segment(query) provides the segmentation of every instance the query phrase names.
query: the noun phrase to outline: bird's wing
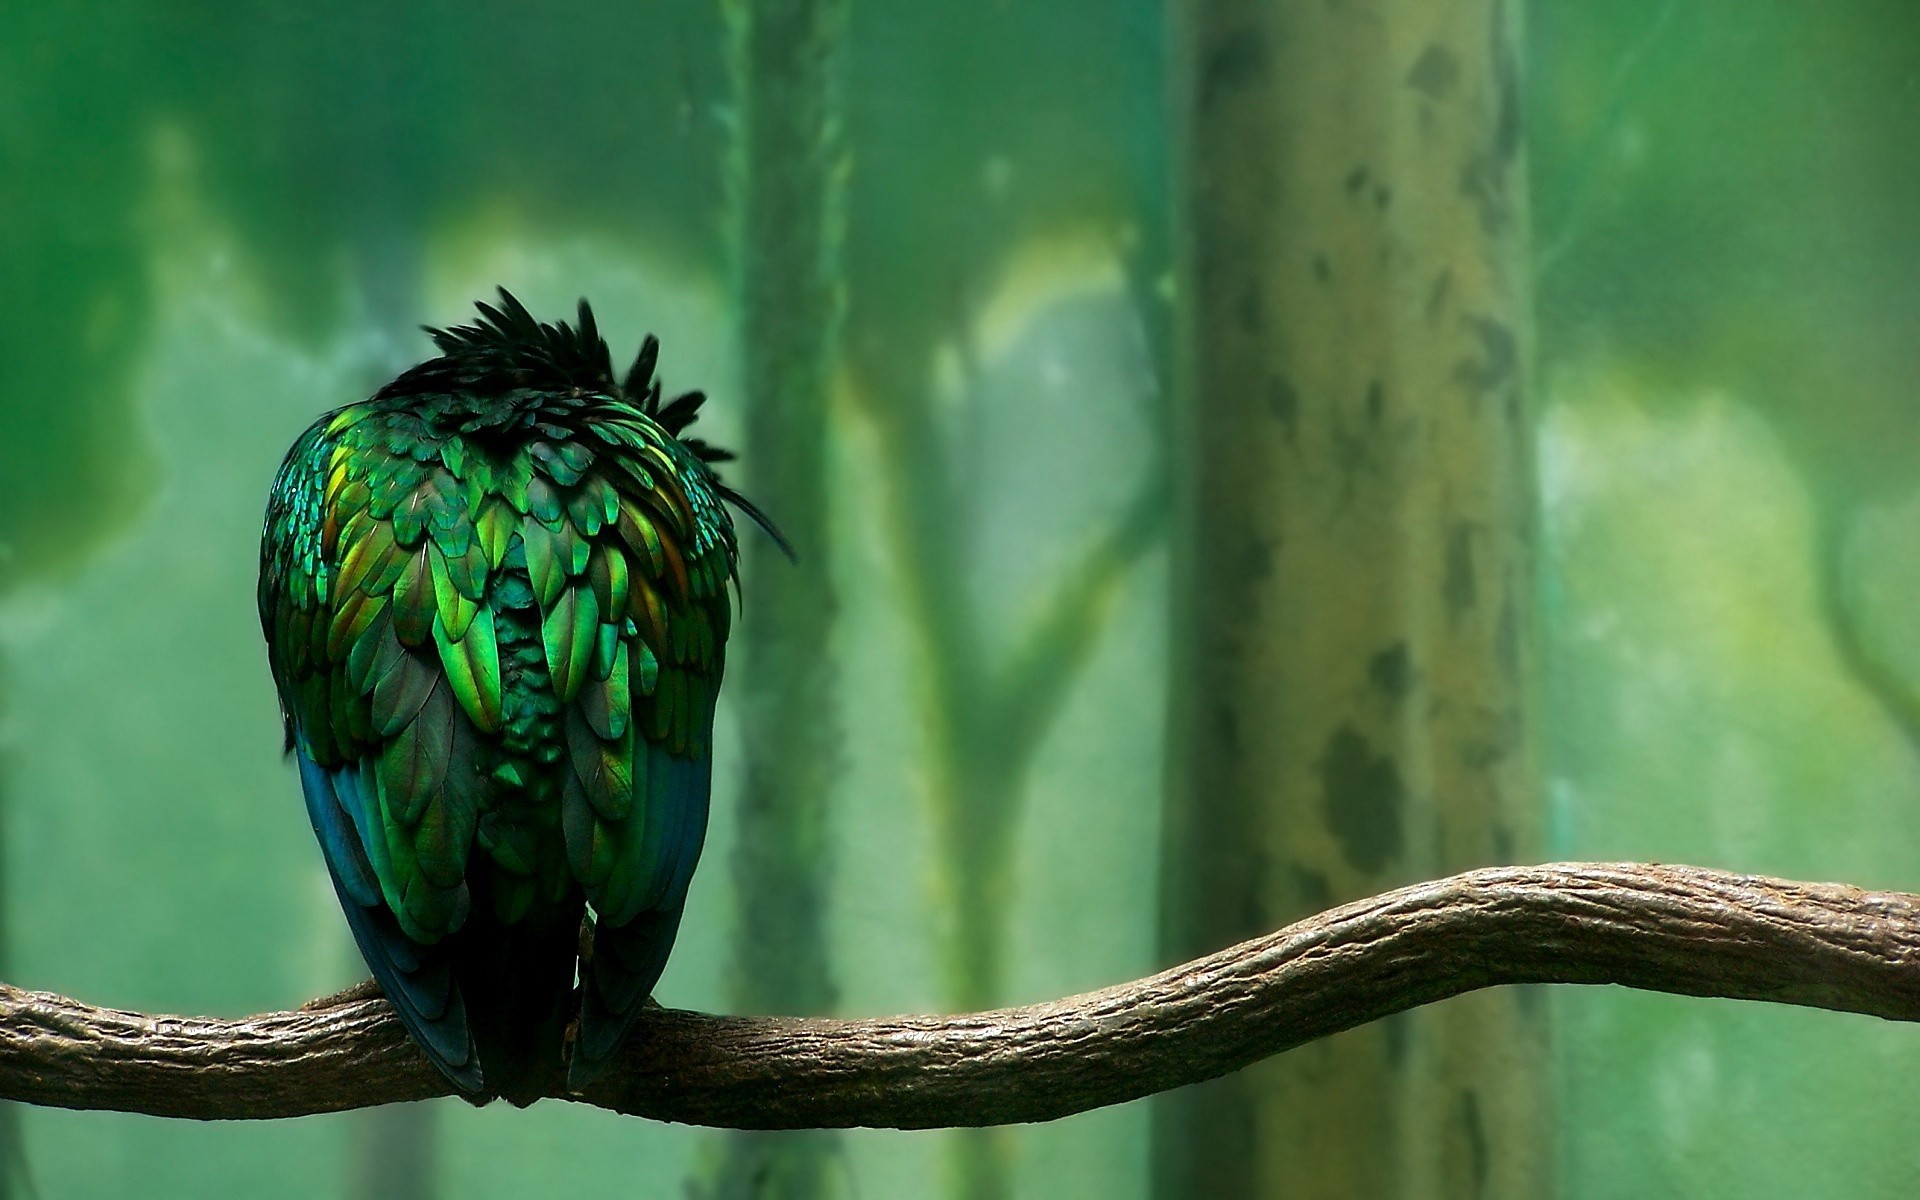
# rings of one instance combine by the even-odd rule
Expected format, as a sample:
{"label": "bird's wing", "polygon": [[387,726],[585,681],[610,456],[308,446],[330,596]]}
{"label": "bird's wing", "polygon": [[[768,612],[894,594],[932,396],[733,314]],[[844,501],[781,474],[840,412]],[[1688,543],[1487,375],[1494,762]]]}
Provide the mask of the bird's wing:
{"label": "bird's wing", "polygon": [[693,456],[641,421],[600,420],[587,438],[534,453],[541,487],[532,498],[522,530],[555,687],[563,703],[569,766],[562,792],[562,826],[569,864],[596,913],[594,953],[583,969],[581,1026],[574,1054],[574,1081],[583,1082],[613,1049],[661,974],[706,830],[714,711],[730,617],[733,529]]}
{"label": "bird's wing", "polygon": [[272,487],[264,539],[259,602],[273,670],[312,822],[356,942],[406,1026],[437,1066],[460,1087],[478,1091],[483,1084],[464,1005],[440,942],[465,920],[469,900],[464,873],[481,801],[476,775],[448,767],[467,758],[476,730],[498,725],[500,685],[491,614],[481,603],[489,564],[467,497],[424,428],[356,406],[322,418],[295,444]]}

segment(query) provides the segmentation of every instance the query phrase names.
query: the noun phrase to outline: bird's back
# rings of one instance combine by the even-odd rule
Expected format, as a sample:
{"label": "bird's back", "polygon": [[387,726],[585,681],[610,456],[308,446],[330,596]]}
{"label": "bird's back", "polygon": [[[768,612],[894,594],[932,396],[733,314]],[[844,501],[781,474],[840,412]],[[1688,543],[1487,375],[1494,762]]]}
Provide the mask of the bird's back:
{"label": "bird's back", "polygon": [[[536,325],[512,302],[480,326],[443,334],[456,351],[414,369],[367,402],[324,416],[293,447],[274,486],[262,556],[261,615],[311,818],[358,944],[416,1040],[463,1091],[529,1102],[548,1087],[561,1061],[563,1030],[579,1014],[573,1061],[577,1081],[609,1056],[663,967],[706,826],[712,717],[728,626],[734,534],[698,445],[674,436],[690,408],[661,410],[648,346],[625,387],[615,386],[585,309],[581,328]],[[576,1005],[573,985],[583,911],[590,902],[596,926]],[[464,338],[488,353],[460,354]]]}

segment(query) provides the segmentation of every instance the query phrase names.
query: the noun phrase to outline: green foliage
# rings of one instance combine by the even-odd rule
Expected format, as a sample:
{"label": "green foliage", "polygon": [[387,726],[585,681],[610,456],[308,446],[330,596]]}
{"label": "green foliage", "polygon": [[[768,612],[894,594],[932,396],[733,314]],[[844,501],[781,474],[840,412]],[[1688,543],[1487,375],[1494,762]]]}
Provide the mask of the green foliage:
{"label": "green foliage", "polygon": [[[0,397],[5,397],[4,424],[0,426],[0,595],[48,569],[73,566],[104,531],[139,508],[151,480],[146,439],[130,409],[128,391],[148,324],[145,251],[139,201],[150,158],[139,112],[101,99],[139,62],[144,22],[121,10],[100,17],[58,4],[22,11],[0,50],[0,71],[8,80],[0,151],[0,291],[12,299],[0,328]],[[69,53],[49,53],[50,46],[70,46]]]}

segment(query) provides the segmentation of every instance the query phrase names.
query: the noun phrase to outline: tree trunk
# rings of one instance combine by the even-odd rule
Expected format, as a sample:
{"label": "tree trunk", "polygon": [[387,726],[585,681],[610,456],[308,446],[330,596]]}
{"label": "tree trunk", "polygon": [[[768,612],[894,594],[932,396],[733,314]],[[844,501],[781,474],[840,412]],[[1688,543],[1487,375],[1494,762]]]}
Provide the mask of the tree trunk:
{"label": "tree trunk", "polygon": [[[841,754],[830,643],[836,605],[830,575],[826,434],[841,314],[841,227],[844,209],[839,78],[846,0],[737,0],[728,8],[732,84],[739,124],[728,174],[734,190],[739,351],[748,413],[744,460],[751,496],[779,522],[803,560],[798,567],[784,561],[752,530],[745,583],[743,734],[747,758],[732,865],[739,906],[731,984],[736,1011],[809,1015],[829,1013],[838,999],[827,965],[828,803]],[[719,1197],[808,1200],[828,1194],[827,1172],[839,1149],[838,1135],[819,1130],[787,1133],[738,1132],[727,1135],[712,1194]]]}
{"label": "tree trunk", "polygon": [[[1164,958],[1182,960],[1346,900],[1475,865],[1533,860],[1540,850],[1534,760],[1531,435],[1524,378],[1527,348],[1526,227],[1513,13],[1502,1],[1174,0],[1174,79],[1182,152],[1178,193],[1182,267],[1176,453],[1181,464],[1162,924]],[[1535,1197],[1550,1188],[1545,1016],[1537,992],[1504,988],[1365,1027],[1161,1101],[1156,1115],[1155,1190],[1158,1197]]]}

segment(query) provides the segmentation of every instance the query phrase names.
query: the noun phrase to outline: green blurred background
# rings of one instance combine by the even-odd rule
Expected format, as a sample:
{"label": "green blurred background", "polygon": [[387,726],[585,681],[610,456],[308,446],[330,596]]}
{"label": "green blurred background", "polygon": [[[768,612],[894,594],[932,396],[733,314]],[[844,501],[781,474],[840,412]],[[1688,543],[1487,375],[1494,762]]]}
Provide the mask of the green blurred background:
{"label": "green blurred background", "polygon": [[[288,1007],[361,978],[286,765],[252,602],[259,518],[278,456],[313,415],[360,396],[427,348],[415,325],[456,321],[497,283],[549,316],[590,295],[618,356],[655,331],[666,385],[712,392],[706,435],[729,446],[750,437],[741,337],[834,337],[817,429],[827,502],[799,568],[831,584],[815,824],[773,849],[819,900],[810,980],[788,1007],[867,1015],[1041,1000],[1142,975],[1166,963],[1157,929],[1169,667],[1168,366],[1184,300],[1173,235],[1182,143],[1170,98],[1182,2],[818,4],[810,43],[755,39],[783,5],[670,1],[293,6],[123,0],[13,7],[0,48],[0,803],[5,978],[123,1009],[232,1015]],[[1920,889],[1920,420],[1920,10],[1908,0],[1528,0],[1518,18],[1530,236],[1542,704],[1541,858],[1678,861],[1881,888]],[[261,1124],[197,1124],[100,1113],[13,1111],[8,1189],[44,1197],[962,1196],[1142,1197],[1155,1193],[1150,1106],[1138,1103],[995,1137],[865,1131],[774,1145],[558,1104],[478,1111],[456,1103]],[[1551,993],[1551,1165],[1527,1192],[1572,1197],[1904,1197],[1920,1182],[1920,1034],[1860,1017],[1596,989]],[[748,661],[722,696],[715,824],[661,1001],[711,1011],[783,1007],[778,988],[756,987],[735,799],[753,752],[740,700],[757,686]],[[786,187],[819,201],[811,309],[747,316],[740,298],[784,269],[740,211]],[[770,80],[824,97],[814,140],[785,172],[763,170],[742,113],[793,110]]]}

